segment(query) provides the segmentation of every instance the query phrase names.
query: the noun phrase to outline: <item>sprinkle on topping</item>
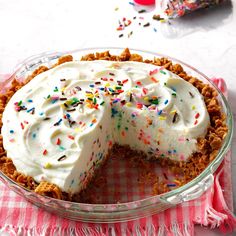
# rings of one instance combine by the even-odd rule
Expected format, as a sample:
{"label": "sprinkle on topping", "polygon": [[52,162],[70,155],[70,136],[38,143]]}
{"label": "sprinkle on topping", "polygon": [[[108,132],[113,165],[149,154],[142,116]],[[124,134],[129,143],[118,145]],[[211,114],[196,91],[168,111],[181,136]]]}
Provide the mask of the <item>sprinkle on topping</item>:
{"label": "sprinkle on topping", "polygon": [[195,119],[198,119],[200,115],[198,112],[195,116]]}
{"label": "sprinkle on topping", "polygon": [[68,112],[72,112],[76,110],[75,108],[66,110]]}
{"label": "sprinkle on topping", "polygon": [[153,20],[159,20],[157,21],[164,20],[164,18],[163,18],[158,14],[159,15],[153,15]]}
{"label": "sprinkle on topping", "polygon": [[124,138],[125,137],[125,133],[126,134],[124,130],[122,132],[121,130],[121,134]]}
{"label": "sprinkle on topping", "polygon": [[114,108],[112,108],[111,111],[112,115],[111,113],[111,117],[113,117],[119,112]]}
{"label": "sprinkle on topping", "polygon": [[132,22],[131,20],[127,20],[124,24],[125,27],[129,26]]}
{"label": "sprinkle on topping", "polygon": [[133,31],[130,31],[128,34],[128,38],[132,36],[130,35],[133,35]]}
{"label": "sprinkle on topping", "polygon": [[158,68],[155,68],[155,69],[149,72],[149,74],[150,76],[155,74],[158,73],[159,69],[158,71]]}
{"label": "sprinkle on topping", "polygon": [[34,101],[32,99],[28,99],[27,102],[32,103]]}
{"label": "sprinkle on topping", "polygon": [[82,87],[77,86],[75,88],[79,91],[83,90],[80,88]]}
{"label": "sprinkle on topping", "polygon": [[68,135],[68,138],[72,140],[74,140],[74,136],[70,135]]}
{"label": "sprinkle on topping", "polygon": [[165,100],[164,102],[165,106],[168,102],[168,100]]}
{"label": "sprinkle on topping", "polygon": [[144,13],[147,11],[144,9],[142,9],[138,11],[139,14]]}
{"label": "sprinkle on topping", "polygon": [[197,125],[198,121],[199,120],[195,120],[194,125]]}
{"label": "sprinkle on topping", "polygon": [[60,145],[61,143],[61,141],[59,137],[56,142],[56,145]]}
{"label": "sprinkle on topping", "polygon": [[120,101],[120,99],[115,99],[111,102],[114,104]]}
{"label": "sprinkle on topping", "polygon": [[96,97],[94,97],[93,102],[94,106],[95,105],[97,104],[97,100]]}
{"label": "sprinkle on topping", "polygon": [[68,156],[64,155],[60,157],[59,157],[57,161],[62,161],[66,159],[67,157]]}
{"label": "sprinkle on topping", "polygon": [[189,91],[190,96],[193,98],[194,98],[194,95]]}
{"label": "sprinkle on topping", "polygon": [[142,26],[145,27],[149,27],[150,25],[150,23],[148,21],[147,23]]}
{"label": "sprinkle on topping", "polygon": [[172,121],[172,123],[175,123],[178,117],[178,113],[176,112],[175,111]]}
{"label": "sprinkle on topping", "polygon": [[52,104],[56,103],[59,99],[59,97],[57,96],[52,96],[51,98],[52,102],[51,100]]}
{"label": "sprinkle on topping", "polygon": [[79,105],[83,104],[83,102],[78,102],[72,105],[73,107],[77,107]]}
{"label": "sprinkle on topping", "polygon": [[165,172],[164,171],[163,175],[166,180],[168,180],[168,178]]}
{"label": "sprinkle on topping", "polygon": [[69,120],[69,126],[71,127],[77,122],[74,121]]}
{"label": "sprinkle on topping", "polygon": [[77,103],[78,102],[80,101],[76,98],[72,98],[71,103],[71,105],[73,105]]}
{"label": "sprinkle on topping", "polygon": [[80,132],[82,130],[80,128],[76,128],[74,129],[76,133]]}
{"label": "sprinkle on topping", "polygon": [[178,95],[176,93],[172,93],[172,96],[175,97]]}
{"label": "sprinkle on topping", "polygon": [[56,86],[53,91],[56,92],[58,92],[59,91],[57,86]]}
{"label": "sprinkle on topping", "polygon": [[122,25],[118,27],[117,26],[116,30],[119,31],[123,30],[124,28]]}
{"label": "sprinkle on topping", "polygon": [[120,102],[123,107],[126,103],[126,100],[123,100],[121,101]]}
{"label": "sprinkle on topping", "polygon": [[130,93],[129,100],[129,102],[132,102],[132,99],[133,95],[134,94]]}
{"label": "sprinkle on topping", "polygon": [[35,108],[34,107],[32,108],[27,110],[27,114],[28,113],[34,114],[35,112]]}
{"label": "sprinkle on topping", "polygon": [[45,149],[43,152],[44,157],[46,154],[47,156],[48,151]]}
{"label": "sprinkle on topping", "polygon": [[10,130],[10,133],[13,134],[14,132],[14,130]]}
{"label": "sprinkle on topping", "polygon": [[[166,72],[162,70],[161,70],[160,69],[160,73],[164,74],[165,76]],[[166,83],[165,84],[166,86]]]}
{"label": "sprinkle on topping", "polygon": [[142,90],[145,95],[148,93],[148,89],[147,88],[143,88]]}
{"label": "sprinkle on topping", "polygon": [[52,118],[48,117],[46,117],[42,120],[47,121],[45,120],[50,120]]}
{"label": "sprinkle on topping", "polygon": [[27,110],[27,109],[23,104],[22,106],[22,101],[18,101],[20,102],[16,102],[14,103],[15,109],[15,111],[20,112],[22,110]]}
{"label": "sprinkle on topping", "polygon": [[52,164],[48,163],[46,163],[44,167],[46,169],[48,169],[52,167]]}
{"label": "sprinkle on topping", "polygon": [[177,185],[173,183],[171,183],[166,185],[169,187],[175,187]]}
{"label": "sprinkle on topping", "polygon": [[108,90],[113,93],[116,92],[111,88],[109,86]]}
{"label": "sprinkle on topping", "polygon": [[143,105],[142,103],[137,103],[136,106],[138,109],[142,109]]}
{"label": "sprinkle on topping", "polygon": [[62,152],[63,151],[67,148],[62,147],[64,146],[59,146],[59,148]]}
{"label": "sprinkle on topping", "polygon": [[54,126],[56,126],[60,125],[60,124],[62,121],[62,119],[58,119],[60,120],[55,123],[54,122]]}
{"label": "sprinkle on topping", "polygon": [[59,80],[62,81],[62,82],[67,80],[64,78],[63,78]]}
{"label": "sprinkle on topping", "polygon": [[60,98],[59,100],[64,101],[68,99],[66,98],[62,98],[64,97]]}
{"label": "sprinkle on topping", "polygon": [[195,105],[192,105],[192,110],[195,110],[196,109]]}
{"label": "sprinkle on topping", "polygon": [[159,116],[159,120],[166,120],[166,117],[164,116]]}
{"label": "sprinkle on topping", "polygon": [[24,130],[24,124],[22,122],[20,123],[22,130]]}
{"label": "sprinkle on topping", "polygon": [[159,82],[156,78],[152,77],[150,78],[153,82],[158,83]]}
{"label": "sprinkle on topping", "polygon": [[158,105],[159,103],[159,101],[156,97],[156,99],[150,99],[149,102],[152,102],[150,103],[154,104]]}

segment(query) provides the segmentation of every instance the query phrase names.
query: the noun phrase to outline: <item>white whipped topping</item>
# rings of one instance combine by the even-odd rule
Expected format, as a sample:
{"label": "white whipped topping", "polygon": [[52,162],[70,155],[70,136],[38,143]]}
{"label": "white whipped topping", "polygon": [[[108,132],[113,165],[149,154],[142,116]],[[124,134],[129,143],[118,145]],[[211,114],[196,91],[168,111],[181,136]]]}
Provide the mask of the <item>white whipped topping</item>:
{"label": "white whipped topping", "polygon": [[3,124],[2,131],[4,146],[8,156],[12,159],[18,171],[33,177],[38,182],[44,180],[56,184],[64,191],[75,194],[85,187],[94,170],[103,160],[114,143],[123,145],[128,144],[131,148],[143,151],[149,155],[167,157],[177,160],[186,160],[193,152],[197,151],[197,138],[205,135],[209,124],[209,116],[202,96],[194,86],[169,71],[153,65],[139,62],[80,61],[64,63],[39,75],[15,93],[7,105],[3,114]]}

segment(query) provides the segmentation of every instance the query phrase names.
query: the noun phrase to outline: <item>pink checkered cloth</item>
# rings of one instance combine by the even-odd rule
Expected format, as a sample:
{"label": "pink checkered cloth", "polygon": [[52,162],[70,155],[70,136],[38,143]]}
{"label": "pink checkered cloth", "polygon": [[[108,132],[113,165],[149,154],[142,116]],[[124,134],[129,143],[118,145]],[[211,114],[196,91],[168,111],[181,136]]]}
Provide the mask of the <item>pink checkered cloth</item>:
{"label": "pink checkered cloth", "polygon": [[[77,222],[62,218],[37,207],[28,202],[22,197],[16,194],[1,183],[0,184],[0,234],[6,232],[12,235],[148,235],[169,235],[167,236],[176,235],[194,235],[194,225],[199,224],[213,228],[217,227],[224,233],[232,231],[236,228],[236,219],[233,213],[233,205],[231,179],[231,156],[229,151],[223,162],[220,166],[215,174],[214,183],[200,198],[178,205],[161,213],[138,220],[120,223],[110,224],[97,224]],[[213,79],[217,86],[226,94],[227,90],[223,79]],[[1,74],[0,79],[1,82]]]}

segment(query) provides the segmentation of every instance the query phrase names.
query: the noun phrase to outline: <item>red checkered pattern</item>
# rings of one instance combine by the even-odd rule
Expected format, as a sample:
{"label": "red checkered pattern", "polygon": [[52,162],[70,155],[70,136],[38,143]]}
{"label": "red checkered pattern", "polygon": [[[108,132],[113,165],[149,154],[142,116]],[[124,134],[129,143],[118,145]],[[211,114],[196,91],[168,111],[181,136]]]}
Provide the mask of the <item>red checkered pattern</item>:
{"label": "red checkered pattern", "polygon": [[[194,224],[199,224],[212,227],[218,227],[224,232],[231,230],[236,226],[236,220],[232,213],[231,163],[230,152],[225,157],[224,161],[219,168],[215,175],[214,185],[209,189],[198,199],[183,203],[156,215],[133,221],[111,224],[92,224],[73,221],[59,217],[48,212],[33,205],[7,188],[0,182],[0,234],[7,232],[11,235],[148,235],[194,235]],[[108,202],[117,198],[123,201],[127,201],[141,198],[147,194],[145,190],[135,187],[135,180],[137,173],[127,163],[115,162],[113,166],[106,174],[109,178],[113,179],[113,192],[110,188],[111,186],[107,185],[102,196],[102,201]],[[220,85],[220,89],[225,92],[226,91],[225,82],[221,79],[215,79],[216,84]],[[123,171],[126,176],[125,181],[117,177],[117,170]],[[122,192],[128,192],[127,196],[123,197]]]}

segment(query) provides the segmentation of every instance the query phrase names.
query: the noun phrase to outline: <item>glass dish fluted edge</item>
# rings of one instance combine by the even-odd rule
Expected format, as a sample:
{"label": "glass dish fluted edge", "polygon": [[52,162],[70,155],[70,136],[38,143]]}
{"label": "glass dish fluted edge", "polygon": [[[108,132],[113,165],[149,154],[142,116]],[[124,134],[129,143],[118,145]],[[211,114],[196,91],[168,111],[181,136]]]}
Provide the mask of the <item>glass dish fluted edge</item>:
{"label": "glass dish fluted edge", "polygon": [[[213,83],[208,77],[191,66],[177,59],[161,54],[153,52],[134,49],[130,48],[131,53],[136,53],[141,55],[146,59],[152,59],[155,57],[165,57],[169,59],[174,63],[181,64],[186,72],[191,75],[196,77],[204,82],[209,84],[217,90],[218,94],[218,98],[223,110],[227,117],[226,122],[229,129],[222,146],[217,156],[201,174],[191,181],[183,186],[166,193],[159,195],[150,197],[137,201],[115,204],[88,204],[71,202],[55,199],[48,197],[41,196],[20,186],[0,171],[0,180],[11,189],[22,196],[29,201],[36,205],[56,214],[70,219],[88,222],[115,222],[132,220],[158,213],[177,204],[194,199],[200,196],[213,184],[214,178],[213,174],[219,166],[223,160],[225,155],[230,148],[233,132],[233,118],[231,110],[225,97],[222,93]],[[48,52],[28,58],[17,66],[9,79],[2,85],[7,86],[14,78],[19,79],[24,79],[29,75],[37,68],[41,65],[52,66],[61,55],[71,54],[75,60],[80,60],[81,56],[87,55],[89,53],[101,52],[108,51],[112,54],[119,55],[125,48],[108,47],[93,48],[79,49],[71,51],[59,52]]]}

